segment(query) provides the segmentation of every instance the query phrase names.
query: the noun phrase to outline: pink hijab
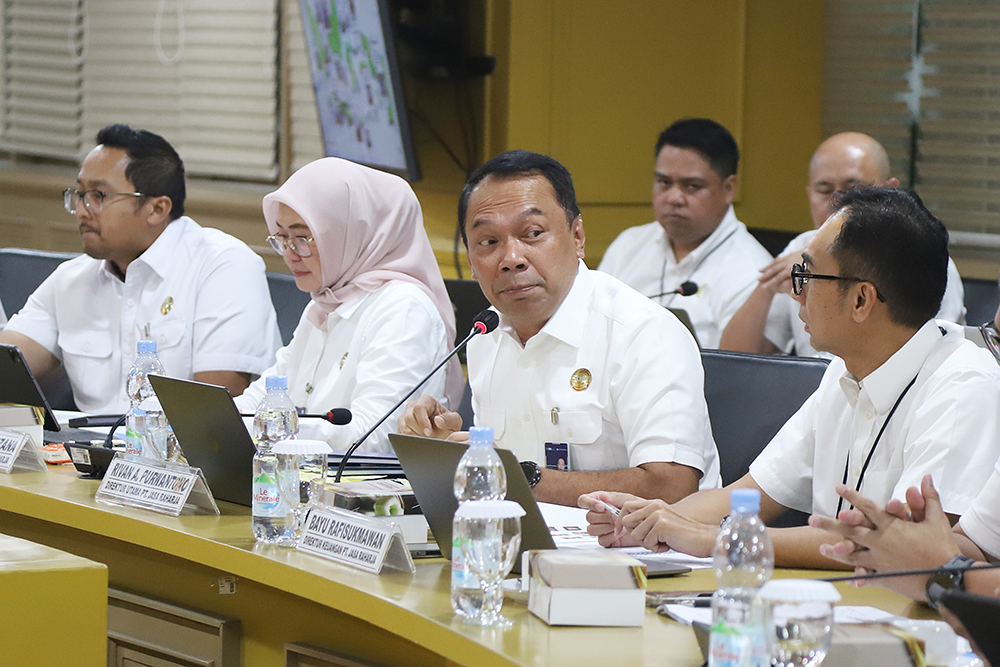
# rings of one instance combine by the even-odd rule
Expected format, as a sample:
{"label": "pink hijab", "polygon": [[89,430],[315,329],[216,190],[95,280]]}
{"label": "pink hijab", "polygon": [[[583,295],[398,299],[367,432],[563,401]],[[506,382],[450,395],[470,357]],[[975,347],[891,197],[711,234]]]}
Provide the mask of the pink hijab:
{"label": "pink hijab", "polygon": [[[445,324],[449,346],[455,339],[454,312],[424,226],[418,200],[409,185],[401,178],[339,158],[327,157],[307,164],[294,173],[280,188],[263,198],[263,213],[270,233],[275,234],[279,202],[296,211],[309,227],[321,261],[323,289],[312,293],[306,316],[318,328],[325,330],[329,314],[351,298],[374,291],[388,282],[401,281],[414,284],[430,297]],[[461,392],[461,370],[457,362],[449,365],[446,392],[454,410]]]}

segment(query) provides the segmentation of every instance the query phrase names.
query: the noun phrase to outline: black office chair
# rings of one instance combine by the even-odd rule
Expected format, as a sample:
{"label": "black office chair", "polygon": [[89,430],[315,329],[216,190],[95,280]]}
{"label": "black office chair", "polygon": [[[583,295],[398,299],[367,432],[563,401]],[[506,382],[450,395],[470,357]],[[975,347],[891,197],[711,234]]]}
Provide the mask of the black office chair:
{"label": "black office chair", "polygon": [[[757,355],[704,349],[701,353],[705,372],[705,393],[713,433],[719,452],[723,484],[732,483],[746,474],[752,462],[785,423],[817,388],[828,364],[824,359]],[[772,525],[803,525],[806,514],[790,511]]]}
{"label": "black office chair", "polygon": [[271,298],[276,314],[283,345],[288,345],[304,310],[311,298],[309,294],[298,289],[291,274],[272,272],[267,272],[266,275]]}
{"label": "black office chair", "polygon": [[37,288],[55,269],[58,265],[79,255],[72,253],[56,252],[26,249],[9,248],[0,250],[0,300],[8,317],[21,309],[29,297]]}
{"label": "black office chair", "polygon": [[[473,280],[445,279],[445,286],[454,309],[456,322],[456,344],[466,337],[470,332],[475,316],[491,305],[484,295],[477,281]],[[461,363],[466,364],[466,354],[464,348],[458,355]]]}
{"label": "black office chair", "polygon": [[[58,265],[79,255],[72,253],[57,252],[26,249],[8,248],[0,250],[0,300],[8,317],[20,310],[34,291],[55,269]],[[76,410],[68,377],[61,365],[56,371],[38,378],[39,383],[51,407],[55,409]]]}
{"label": "black office chair", "polygon": [[979,279],[963,278],[964,302],[967,311],[966,323],[972,326],[976,326],[993,320],[1000,302],[1000,292],[996,281]]}

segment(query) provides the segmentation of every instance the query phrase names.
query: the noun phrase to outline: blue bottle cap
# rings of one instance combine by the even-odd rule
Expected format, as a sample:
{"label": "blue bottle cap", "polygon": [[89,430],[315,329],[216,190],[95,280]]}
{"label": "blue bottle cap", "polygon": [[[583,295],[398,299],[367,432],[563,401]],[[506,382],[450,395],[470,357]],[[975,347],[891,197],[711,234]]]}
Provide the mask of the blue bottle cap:
{"label": "blue bottle cap", "polygon": [[487,445],[492,446],[494,443],[494,432],[492,427],[480,427],[474,426],[469,429],[470,435],[470,445]]}
{"label": "blue bottle cap", "polygon": [[265,382],[266,391],[274,391],[276,390],[287,391],[287,377],[282,375],[272,375],[266,377]]}
{"label": "blue bottle cap", "polygon": [[756,489],[734,489],[731,493],[731,513],[759,512],[760,504],[760,492]]}
{"label": "blue bottle cap", "polygon": [[157,350],[157,344],[155,340],[141,340],[137,342],[137,350],[138,354],[156,354]]}

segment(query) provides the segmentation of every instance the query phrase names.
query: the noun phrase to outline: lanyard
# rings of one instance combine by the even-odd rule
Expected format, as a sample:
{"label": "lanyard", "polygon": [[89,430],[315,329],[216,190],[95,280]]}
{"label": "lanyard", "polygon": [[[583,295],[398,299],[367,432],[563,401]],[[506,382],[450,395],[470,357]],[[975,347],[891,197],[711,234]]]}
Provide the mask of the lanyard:
{"label": "lanyard", "polygon": [[[859,492],[867,469],[877,446],[888,424],[906,394],[916,381],[917,375],[913,378],[900,394],[879,431],[872,445],[860,472],[856,485],[855,490]],[[847,485],[850,461],[850,452],[848,452],[843,478],[843,484]],[[834,516],[839,515],[844,501],[844,497],[839,497],[837,512]]]}
{"label": "lanyard", "polygon": [[[690,281],[695,274],[706,260],[738,231],[738,228],[733,230],[723,238],[702,257],[688,275],[684,282]],[[665,278],[668,259],[665,258],[662,266],[660,285],[660,297],[664,296],[665,288]],[[676,293],[671,293],[667,302],[663,307],[667,307],[677,295]],[[668,240],[668,251],[670,250]]]}

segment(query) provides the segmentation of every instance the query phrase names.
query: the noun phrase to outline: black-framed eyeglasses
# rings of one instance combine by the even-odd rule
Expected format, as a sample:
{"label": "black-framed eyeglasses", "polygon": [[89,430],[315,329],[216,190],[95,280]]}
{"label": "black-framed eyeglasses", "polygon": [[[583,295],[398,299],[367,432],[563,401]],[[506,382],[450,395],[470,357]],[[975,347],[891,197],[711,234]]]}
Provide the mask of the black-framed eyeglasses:
{"label": "black-framed eyeglasses", "polygon": [[284,254],[287,248],[291,248],[296,255],[302,258],[311,256],[312,252],[310,245],[313,241],[312,237],[296,236],[290,237],[286,235],[271,235],[266,238],[272,248],[279,254]]}
{"label": "black-framed eyeglasses", "polygon": [[987,349],[992,353],[996,360],[1000,363],[1000,335],[992,324],[983,324],[978,327],[986,344]]}
{"label": "black-framed eyeglasses", "polygon": [[139,192],[123,193],[106,192],[94,189],[82,191],[82,192],[72,188],[68,188],[63,191],[64,203],[64,207],[69,213],[74,214],[78,205],[82,201],[86,209],[93,213],[98,213],[102,211],[105,200],[110,197],[123,196],[138,198],[147,196]]}
{"label": "black-framed eyeglasses", "polygon": [[[801,295],[804,285],[810,280],[828,280],[858,282],[872,282],[861,278],[819,274],[812,273],[806,269],[804,264],[794,264],[791,270],[792,286],[793,292],[796,296]],[[872,283],[875,288],[877,297],[883,303],[886,301],[879,291],[877,287]]]}

